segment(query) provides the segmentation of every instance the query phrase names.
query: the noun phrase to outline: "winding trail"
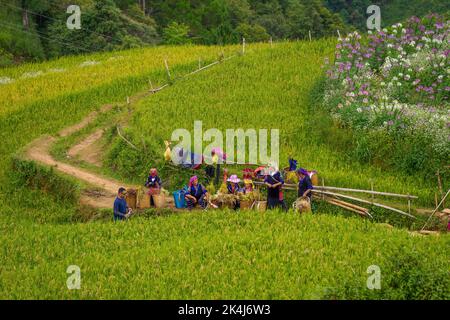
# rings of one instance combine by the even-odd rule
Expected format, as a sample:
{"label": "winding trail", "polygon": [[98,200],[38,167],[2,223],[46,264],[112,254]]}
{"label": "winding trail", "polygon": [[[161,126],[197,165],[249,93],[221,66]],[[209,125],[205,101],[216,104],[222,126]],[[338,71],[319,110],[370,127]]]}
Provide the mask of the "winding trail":
{"label": "winding trail", "polygon": [[[102,190],[97,192],[88,191],[84,191],[81,197],[81,203],[99,208],[110,208],[120,187],[130,188],[133,186],[128,186],[118,181],[98,175],[87,170],[65,163],[55,160],[50,153],[51,146],[57,141],[56,137],[46,135],[35,140],[29,146],[25,153],[26,158],[37,162],[44,165],[53,167],[60,172],[75,177],[75,178]],[[84,128],[92,122],[100,112],[93,112],[83,119],[80,123],[64,129],[58,133],[58,137],[66,137]],[[74,152],[81,150],[87,145],[86,140],[82,140],[82,146],[74,146],[71,150]],[[100,111],[101,114],[108,111],[113,107],[110,105],[106,105]],[[90,139],[89,142],[93,143],[102,136],[97,134],[95,137]]]}

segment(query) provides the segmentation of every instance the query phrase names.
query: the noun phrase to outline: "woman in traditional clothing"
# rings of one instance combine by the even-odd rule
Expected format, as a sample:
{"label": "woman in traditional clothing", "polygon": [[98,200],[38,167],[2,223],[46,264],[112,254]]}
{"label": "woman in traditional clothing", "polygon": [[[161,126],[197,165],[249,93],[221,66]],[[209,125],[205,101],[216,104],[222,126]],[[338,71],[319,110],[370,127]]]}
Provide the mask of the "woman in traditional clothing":
{"label": "woman in traditional clothing", "polygon": [[191,177],[189,182],[188,191],[185,196],[185,197],[187,204],[188,209],[191,210],[197,205],[199,205],[204,209],[206,209],[208,203],[207,200],[208,193],[206,189],[198,182],[198,177],[196,176],[192,176],[194,177]]}
{"label": "woman in traditional clothing", "polygon": [[150,206],[154,205],[153,195],[157,195],[161,192],[162,182],[159,176],[156,168],[152,168],[149,173],[149,175],[145,184],[146,187],[149,188],[148,194],[150,197]]}

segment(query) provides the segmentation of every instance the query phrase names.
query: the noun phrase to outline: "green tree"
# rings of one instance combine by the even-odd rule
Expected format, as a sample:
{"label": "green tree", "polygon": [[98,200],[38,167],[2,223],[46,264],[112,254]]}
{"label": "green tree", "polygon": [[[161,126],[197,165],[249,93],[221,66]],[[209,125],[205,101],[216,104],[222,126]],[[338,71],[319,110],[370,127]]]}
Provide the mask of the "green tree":
{"label": "green tree", "polygon": [[181,24],[175,21],[171,23],[165,28],[164,29],[163,33],[164,43],[172,45],[177,45],[186,44],[190,43],[189,34],[189,26],[186,25],[182,23]]}
{"label": "green tree", "polygon": [[242,23],[235,29],[238,34],[240,38],[245,38],[247,42],[260,42],[269,40],[270,36],[265,29],[265,28],[259,25],[250,25],[246,23]]}

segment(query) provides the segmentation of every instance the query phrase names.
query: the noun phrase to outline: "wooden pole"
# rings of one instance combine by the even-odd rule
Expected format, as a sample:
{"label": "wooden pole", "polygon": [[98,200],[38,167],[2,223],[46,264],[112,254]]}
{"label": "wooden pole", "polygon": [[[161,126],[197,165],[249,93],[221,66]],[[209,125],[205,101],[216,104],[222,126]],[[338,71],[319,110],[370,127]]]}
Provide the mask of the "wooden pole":
{"label": "wooden pole", "polygon": [[408,197],[408,213],[411,214],[411,199],[412,198]]}
{"label": "wooden pole", "polygon": [[442,199],[441,201],[436,207],[432,213],[429,218],[424,225],[421,230],[422,231],[424,230],[426,226],[437,211],[442,203],[443,203],[450,193],[450,189],[449,189],[446,194]]}
{"label": "wooden pole", "polygon": [[[322,187],[325,187],[324,177],[323,179],[322,177]],[[322,195],[322,199],[324,199],[324,195]]]}
{"label": "wooden pole", "polygon": [[435,192],[435,207],[439,206],[438,205],[438,199],[437,192]]}
{"label": "wooden pole", "polygon": [[443,191],[442,182],[440,174],[440,170],[438,168],[437,172],[438,186],[441,198],[442,196],[443,198],[444,193]]}
{"label": "wooden pole", "polygon": [[372,203],[369,201],[345,195],[339,194],[324,191],[314,190],[313,188],[312,192],[315,193],[321,193],[325,195],[329,195],[334,196],[345,198],[359,202],[369,204],[392,211],[396,212],[414,219],[416,219],[415,217],[407,213],[397,209],[391,207],[376,203]]}
{"label": "wooden pole", "polygon": [[371,183],[371,188],[372,194],[371,192],[372,204],[374,201],[374,193],[373,195],[374,189],[374,185],[372,180]]}
{"label": "wooden pole", "polygon": [[165,57],[164,61],[167,74],[169,79],[171,79],[171,74],[169,68],[167,59]]}
{"label": "wooden pole", "polygon": [[357,213],[362,216],[367,216],[366,212],[365,211],[361,211],[351,207],[345,205],[335,201],[331,199],[330,200],[326,199],[325,201],[330,204],[335,205],[349,211]]}
{"label": "wooden pole", "polygon": [[273,48],[273,40],[271,36],[269,42],[270,43],[270,47]]}
{"label": "wooden pole", "polygon": [[309,30],[309,37],[310,43],[312,41],[312,37],[311,30]]}
{"label": "wooden pole", "polygon": [[323,187],[317,186],[316,189],[320,189],[336,191],[354,192],[357,193],[365,193],[377,195],[389,196],[393,197],[406,198],[410,197],[412,199],[418,199],[418,197],[417,196],[407,195],[392,193],[375,191],[358,189],[343,188],[333,187],[328,187],[330,186]]}
{"label": "wooden pole", "polygon": [[244,37],[242,40],[242,53],[244,56],[245,53],[246,41]]}
{"label": "wooden pole", "polygon": [[154,92],[154,88],[151,80],[149,78],[149,84],[151,88],[151,91]]}
{"label": "wooden pole", "polygon": [[338,35],[338,39],[341,40],[342,40],[341,35],[339,30],[337,30]]}

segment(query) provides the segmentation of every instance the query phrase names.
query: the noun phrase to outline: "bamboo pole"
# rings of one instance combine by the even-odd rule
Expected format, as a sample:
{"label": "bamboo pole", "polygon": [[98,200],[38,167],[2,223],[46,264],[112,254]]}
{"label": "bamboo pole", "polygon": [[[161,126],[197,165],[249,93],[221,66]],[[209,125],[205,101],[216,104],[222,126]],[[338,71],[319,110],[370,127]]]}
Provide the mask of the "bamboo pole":
{"label": "bamboo pole", "polygon": [[325,198],[329,200],[333,200],[333,201],[349,207],[351,207],[357,210],[366,212],[369,209],[362,207],[358,206],[354,204],[340,200],[334,198],[327,197]]}
{"label": "bamboo pole", "polygon": [[449,189],[446,194],[442,199],[441,201],[436,207],[424,225],[421,230],[422,231],[424,230],[426,226],[437,211],[442,203],[443,203],[450,193],[450,189]]}
{"label": "bamboo pole", "polygon": [[343,205],[332,200],[324,200],[328,203],[335,205],[344,209],[358,214],[362,216],[366,216],[365,212],[360,211],[356,209]]}
{"label": "bamboo pole", "polygon": [[342,191],[360,193],[366,193],[375,195],[379,195],[395,197],[404,198],[418,199],[418,197],[417,196],[407,195],[392,193],[375,191],[358,189],[342,188],[328,186],[324,186],[320,187],[321,186],[315,186],[315,189],[323,190]]}
{"label": "bamboo pole", "polygon": [[134,149],[138,151],[140,150],[128,140],[122,135],[119,129],[119,126],[115,127],[117,128],[117,132],[120,137],[128,144]]}
{"label": "bamboo pole", "polygon": [[373,205],[382,208],[392,211],[396,212],[414,219],[416,219],[415,217],[410,214],[409,214],[398,209],[393,208],[388,206],[376,203],[372,203],[369,201],[353,197],[346,195],[338,194],[330,192],[322,191],[313,189],[312,192],[322,194],[334,196],[346,198],[352,200],[359,202]]}
{"label": "bamboo pole", "polygon": [[171,79],[171,74],[169,68],[167,59],[165,57],[164,62],[165,66],[167,74],[168,74],[168,78]]}

